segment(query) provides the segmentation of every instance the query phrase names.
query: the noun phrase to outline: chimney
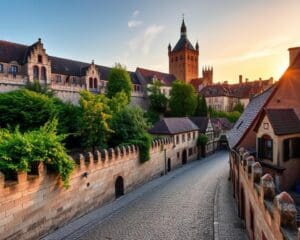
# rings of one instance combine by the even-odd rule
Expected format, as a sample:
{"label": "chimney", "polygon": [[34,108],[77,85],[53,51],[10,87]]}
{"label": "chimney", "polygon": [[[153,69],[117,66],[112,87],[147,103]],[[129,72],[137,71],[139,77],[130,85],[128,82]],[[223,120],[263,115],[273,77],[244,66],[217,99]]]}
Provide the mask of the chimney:
{"label": "chimney", "polygon": [[241,75],[239,75],[239,83],[241,84],[243,80],[243,76]]}
{"label": "chimney", "polygon": [[246,83],[248,83],[248,78],[245,79]]}
{"label": "chimney", "polygon": [[291,66],[295,60],[298,55],[299,53],[300,55],[300,47],[293,47],[295,48],[291,48],[287,49],[289,50],[289,56],[290,60],[288,61],[290,61],[289,66]]}

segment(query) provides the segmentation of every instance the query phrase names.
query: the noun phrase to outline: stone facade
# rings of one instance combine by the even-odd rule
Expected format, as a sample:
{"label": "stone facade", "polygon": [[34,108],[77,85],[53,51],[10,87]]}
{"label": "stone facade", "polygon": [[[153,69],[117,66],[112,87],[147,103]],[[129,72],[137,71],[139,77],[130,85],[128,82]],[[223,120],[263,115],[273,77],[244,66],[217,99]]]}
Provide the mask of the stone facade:
{"label": "stone facade", "polygon": [[[132,190],[141,184],[161,175],[172,169],[180,166],[184,160],[188,162],[196,159],[197,155],[196,140],[191,140],[176,144],[170,137],[165,139],[153,141],[150,153],[151,159],[144,163],[140,163],[139,158],[139,150],[134,146],[125,147],[105,150],[101,152],[81,154],[73,158],[77,163],[76,168],[70,178],[70,188],[64,189],[59,177],[54,173],[47,171],[43,164],[40,164],[33,175],[25,173],[18,173],[16,181],[5,181],[5,176],[0,173],[0,239],[36,239],[46,233],[51,231],[74,218],[79,216],[94,208],[102,205],[107,202],[111,201],[120,194],[126,193]],[[121,181],[124,189],[117,189],[117,181]],[[191,154],[188,154],[190,149],[192,149]]]}

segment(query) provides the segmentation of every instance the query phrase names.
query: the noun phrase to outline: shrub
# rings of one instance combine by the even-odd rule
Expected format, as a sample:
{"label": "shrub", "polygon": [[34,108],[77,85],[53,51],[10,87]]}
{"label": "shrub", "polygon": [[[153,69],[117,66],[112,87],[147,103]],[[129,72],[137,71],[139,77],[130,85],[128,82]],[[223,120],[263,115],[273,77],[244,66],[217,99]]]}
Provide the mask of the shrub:
{"label": "shrub", "polygon": [[0,170],[4,172],[17,171],[22,171],[29,172],[33,164],[37,162],[44,162],[46,166],[48,166],[58,172],[63,182],[65,187],[69,187],[69,177],[73,170],[74,166],[73,160],[68,156],[64,147],[61,143],[65,136],[56,134],[57,120],[46,123],[44,126],[37,130],[21,133],[18,128],[11,132],[6,129],[0,129]]}

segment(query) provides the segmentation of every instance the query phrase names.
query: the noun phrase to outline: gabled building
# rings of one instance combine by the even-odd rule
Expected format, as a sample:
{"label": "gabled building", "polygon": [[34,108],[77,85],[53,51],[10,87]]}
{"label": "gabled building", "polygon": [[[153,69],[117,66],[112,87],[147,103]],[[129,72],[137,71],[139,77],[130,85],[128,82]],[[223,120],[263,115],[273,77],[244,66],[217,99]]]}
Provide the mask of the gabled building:
{"label": "gabled building", "polygon": [[297,225],[300,226],[299,212],[297,218],[297,207],[299,211],[300,202],[298,197],[300,193],[300,151],[299,153],[300,142],[300,48],[290,48],[290,65],[278,82],[269,89],[253,98],[229,134],[228,139],[231,151],[230,158],[231,179],[233,186],[233,192],[238,204],[239,214],[241,218],[245,220],[247,231],[250,239],[297,239]]}
{"label": "gabled building", "polygon": [[176,166],[180,163],[185,164],[189,161],[197,159],[198,152],[197,147],[198,132],[199,128],[188,118],[185,117],[181,118],[165,118],[155,123],[153,127],[149,131],[149,133],[157,137],[166,137],[166,136],[171,138],[173,142],[174,155],[171,159],[176,159],[172,161],[168,162],[168,169],[174,166]]}

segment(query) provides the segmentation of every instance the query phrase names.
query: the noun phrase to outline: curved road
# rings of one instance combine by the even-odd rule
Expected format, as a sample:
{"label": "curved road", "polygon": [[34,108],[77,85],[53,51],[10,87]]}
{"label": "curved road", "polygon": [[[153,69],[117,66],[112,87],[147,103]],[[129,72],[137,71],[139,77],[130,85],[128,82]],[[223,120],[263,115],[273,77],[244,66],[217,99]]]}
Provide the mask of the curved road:
{"label": "curved road", "polygon": [[[102,212],[106,212],[103,216],[95,215],[93,220],[89,220],[86,216],[86,225],[82,227],[77,226],[71,234],[61,238],[50,235],[44,239],[69,239],[110,240],[156,240],[160,239],[169,240],[210,239],[214,239],[214,208],[215,196],[220,195],[216,193],[216,189],[219,189],[222,184],[227,182],[228,174],[228,153],[224,152],[219,152],[201,161],[195,161],[169,173],[168,175],[155,180],[130,193],[111,203],[112,206],[105,206]],[[220,236],[219,239],[227,239]],[[61,230],[62,233],[65,227]],[[101,207],[99,210],[101,214]]]}

